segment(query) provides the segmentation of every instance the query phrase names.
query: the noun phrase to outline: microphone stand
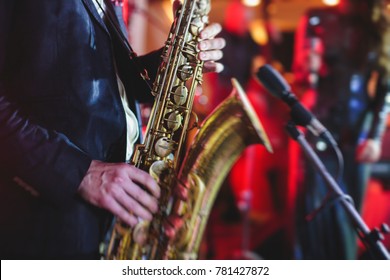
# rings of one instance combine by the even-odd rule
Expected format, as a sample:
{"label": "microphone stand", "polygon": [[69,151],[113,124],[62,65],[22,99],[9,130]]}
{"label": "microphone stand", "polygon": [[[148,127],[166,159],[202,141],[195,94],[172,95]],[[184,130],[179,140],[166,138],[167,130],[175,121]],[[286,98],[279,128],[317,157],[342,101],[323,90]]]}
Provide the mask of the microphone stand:
{"label": "microphone stand", "polygon": [[305,138],[301,131],[297,129],[294,123],[290,121],[286,126],[286,130],[293,139],[299,143],[305,154],[310,161],[315,167],[325,181],[328,188],[340,198],[339,200],[354,224],[358,232],[358,236],[366,246],[374,255],[377,259],[390,260],[390,255],[381,241],[380,241],[383,237],[381,233],[376,229],[371,231],[362,219],[355,208],[345,197],[346,196],[333,178],[329,173],[318,156],[313,150]]}

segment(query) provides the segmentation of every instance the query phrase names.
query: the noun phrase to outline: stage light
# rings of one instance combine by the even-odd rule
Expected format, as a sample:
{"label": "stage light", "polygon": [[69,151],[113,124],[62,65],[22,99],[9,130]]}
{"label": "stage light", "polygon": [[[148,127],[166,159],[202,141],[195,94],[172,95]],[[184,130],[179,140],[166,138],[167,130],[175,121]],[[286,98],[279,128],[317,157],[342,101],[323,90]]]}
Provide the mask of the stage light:
{"label": "stage light", "polygon": [[250,7],[254,7],[260,5],[261,1],[262,0],[242,0],[242,3],[246,6]]}
{"label": "stage light", "polygon": [[330,6],[334,6],[338,5],[340,1],[338,0],[323,0],[323,3],[326,5]]}

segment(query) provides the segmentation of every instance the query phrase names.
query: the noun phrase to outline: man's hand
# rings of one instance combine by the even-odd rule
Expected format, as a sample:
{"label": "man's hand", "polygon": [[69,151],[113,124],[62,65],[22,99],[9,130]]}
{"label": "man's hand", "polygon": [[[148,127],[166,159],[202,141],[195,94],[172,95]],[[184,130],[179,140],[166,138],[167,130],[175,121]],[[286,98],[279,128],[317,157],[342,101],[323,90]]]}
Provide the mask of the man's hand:
{"label": "man's hand", "polygon": [[221,38],[214,38],[221,32],[222,28],[220,24],[216,23],[212,23],[202,30],[200,34],[201,41],[198,43],[199,55],[199,60],[205,61],[204,66],[204,72],[215,72],[219,73],[224,69],[223,64],[216,62],[216,61],[222,59],[223,55],[222,49],[225,47],[226,43],[225,39]]}
{"label": "man's hand", "polygon": [[379,159],[381,155],[381,145],[380,141],[372,139],[367,139],[358,145],[356,152],[356,159],[358,162],[373,163],[379,160]]}
{"label": "man's hand", "polygon": [[[222,31],[222,26],[217,23],[212,23],[206,27],[201,31],[200,36],[201,41],[198,43],[197,47],[199,51],[199,60],[205,61],[203,69],[203,72],[215,72],[219,73],[224,69],[223,64],[215,62],[223,57],[222,49],[225,47],[226,43],[225,39],[221,38],[214,38]],[[176,11],[182,6],[181,1],[175,0],[172,4],[173,14],[175,17]]]}
{"label": "man's hand", "polygon": [[147,173],[135,167],[125,163],[105,163],[93,160],[88,170],[79,187],[79,194],[87,201],[94,205],[107,210],[114,214],[121,220],[131,226],[135,226],[138,222],[138,218],[145,220],[152,220],[152,214],[158,212],[158,201],[157,199],[160,195],[160,188],[153,178]]}

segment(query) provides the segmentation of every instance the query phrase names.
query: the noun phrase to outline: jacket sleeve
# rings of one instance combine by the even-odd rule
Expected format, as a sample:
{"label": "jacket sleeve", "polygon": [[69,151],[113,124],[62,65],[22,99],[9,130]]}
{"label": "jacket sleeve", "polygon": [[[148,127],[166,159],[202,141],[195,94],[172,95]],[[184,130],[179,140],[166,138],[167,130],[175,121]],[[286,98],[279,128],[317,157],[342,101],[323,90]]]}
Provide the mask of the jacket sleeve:
{"label": "jacket sleeve", "polygon": [[[7,57],[7,49],[12,48],[8,41],[15,1],[0,1],[0,175],[3,180],[13,180],[16,184],[34,194],[57,204],[63,204],[74,198],[81,180],[88,169],[91,161],[89,157],[68,140],[66,136],[55,131],[51,131],[34,123],[21,110],[11,96],[15,96],[19,92],[11,92],[7,86],[7,61],[18,58]],[[0,188],[7,188],[3,184]]]}

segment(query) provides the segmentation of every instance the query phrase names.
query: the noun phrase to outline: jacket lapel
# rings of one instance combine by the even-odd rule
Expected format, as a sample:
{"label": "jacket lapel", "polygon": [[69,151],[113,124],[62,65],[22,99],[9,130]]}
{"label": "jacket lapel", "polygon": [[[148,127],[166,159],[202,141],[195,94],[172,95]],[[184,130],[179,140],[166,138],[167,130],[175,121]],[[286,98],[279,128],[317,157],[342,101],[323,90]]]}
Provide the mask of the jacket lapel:
{"label": "jacket lapel", "polygon": [[109,0],[102,0],[105,2],[107,11],[111,16],[112,14],[112,18],[114,22],[115,26],[116,29],[121,31],[122,35],[123,35],[126,37],[127,37],[127,33],[126,28],[124,24],[122,11],[122,7],[120,6],[116,6]]}
{"label": "jacket lapel", "polygon": [[84,4],[89,13],[93,16],[100,26],[105,30],[108,35],[110,35],[110,34],[103,20],[96,9],[96,8],[92,0],[82,0],[82,1]]}

